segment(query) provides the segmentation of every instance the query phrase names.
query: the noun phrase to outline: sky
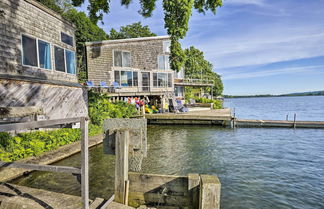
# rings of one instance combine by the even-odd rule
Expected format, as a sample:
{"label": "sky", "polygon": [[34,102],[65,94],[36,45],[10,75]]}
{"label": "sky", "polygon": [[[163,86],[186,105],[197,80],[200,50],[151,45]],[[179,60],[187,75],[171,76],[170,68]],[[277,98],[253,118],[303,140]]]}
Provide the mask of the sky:
{"label": "sky", "polygon": [[[192,45],[204,52],[205,58],[213,64],[214,71],[222,76],[224,87],[224,94],[229,95],[280,94],[298,92],[324,90],[324,0],[223,0],[223,6],[217,9],[216,16],[209,11],[204,15],[194,11],[189,23],[189,30],[186,37],[181,42],[184,49]],[[104,16],[104,25],[98,23],[107,33],[112,28],[118,29],[123,26],[141,21],[143,25],[148,25],[152,31],[158,35],[167,35],[164,25],[162,1],[157,1],[156,8],[151,18],[144,18],[138,13],[140,9],[139,0],[134,0],[128,8],[121,6],[119,0],[112,0],[110,13]],[[86,11],[86,3],[79,9]]]}

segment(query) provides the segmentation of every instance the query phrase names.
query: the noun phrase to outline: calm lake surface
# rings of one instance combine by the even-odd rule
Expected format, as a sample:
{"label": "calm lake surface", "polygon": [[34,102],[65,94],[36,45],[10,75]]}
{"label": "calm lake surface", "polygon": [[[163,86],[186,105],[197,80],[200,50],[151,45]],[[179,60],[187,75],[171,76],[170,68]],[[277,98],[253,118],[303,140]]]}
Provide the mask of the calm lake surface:
{"label": "calm lake surface", "polygon": [[269,97],[247,98],[241,98],[225,99],[224,106],[229,107],[233,109],[235,108],[236,117],[244,119],[279,120],[286,120],[286,114],[289,120],[293,120],[295,112],[297,116],[297,120],[320,121],[324,121],[324,96],[301,96],[299,97]]}
{"label": "calm lake surface", "polygon": [[[201,173],[218,175],[222,184],[221,205],[222,209],[237,209],[242,208],[246,209],[273,208],[286,209],[290,208],[311,209],[324,209],[324,129],[307,129],[241,128],[233,130],[211,126],[149,126],[148,133],[149,151],[143,165],[143,172],[152,173],[185,175],[189,173]],[[114,156],[103,154],[103,146],[100,145],[91,149],[90,154],[90,198],[99,197],[108,198],[113,192],[114,164]],[[30,175],[13,182],[23,185],[76,195],[80,195],[80,185],[72,175],[43,172],[35,172]],[[322,120],[320,116],[316,119],[315,115],[323,115],[324,108],[320,111],[314,103],[303,103],[307,101],[314,101],[318,98],[321,102],[315,102],[323,107],[324,97],[301,97],[303,99],[288,97],[287,100],[293,99],[288,103],[296,105],[296,101],[301,101],[300,107],[305,105],[310,111],[310,115],[305,111],[296,111],[298,115],[305,117],[305,119]],[[253,118],[247,111],[256,107],[249,108],[248,104],[265,104],[264,98],[250,99],[229,99],[225,104],[235,104],[237,114],[242,118],[248,118],[249,114]],[[60,165],[79,166],[80,156],[75,155],[56,164]],[[269,112],[260,118],[273,116],[272,111],[266,108],[270,106],[263,105],[264,110]],[[286,106],[274,102],[272,103],[278,106]],[[272,109],[281,109],[273,105]],[[273,98],[278,101],[283,98]],[[272,117],[268,119],[283,119]],[[239,106],[239,101],[243,104]],[[276,117],[282,115],[278,113]]]}

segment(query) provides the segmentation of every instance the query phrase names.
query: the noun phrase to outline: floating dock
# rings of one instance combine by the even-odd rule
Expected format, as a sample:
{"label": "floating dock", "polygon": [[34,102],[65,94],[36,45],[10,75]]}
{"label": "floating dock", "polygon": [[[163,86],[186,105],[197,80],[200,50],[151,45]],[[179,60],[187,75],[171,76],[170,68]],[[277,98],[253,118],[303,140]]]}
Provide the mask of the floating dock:
{"label": "floating dock", "polygon": [[295,121],[275,120],[259,120],[241,119],[235,119],[234,121],[235,127],[268,127],[287,128],[324,128],[324,121]]}

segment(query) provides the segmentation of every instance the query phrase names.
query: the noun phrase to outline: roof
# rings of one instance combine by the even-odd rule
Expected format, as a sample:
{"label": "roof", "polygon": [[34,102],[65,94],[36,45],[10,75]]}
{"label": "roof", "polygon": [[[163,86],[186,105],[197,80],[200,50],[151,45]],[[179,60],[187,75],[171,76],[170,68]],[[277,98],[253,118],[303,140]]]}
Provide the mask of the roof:
{"label": "roof", "polygon": [[50,15],[65,23],[69,25],[75,29],[75,25],[71,22],[65,19],[58,13],[49,8],[42,4],[34,0],[23,0],[26,2],[36,7]]}
{"label": "roof", "polygon": [[135,42],[146,41],[157,40],[170,39],[170,36],[166,35],[167,36],[156,36],[148,37],[132,38],[126,39],[108,40],[100,41],[90,42],[86,42],[85,44],[86,46],[97,45],[102,45],[111,44],[120,43]]}

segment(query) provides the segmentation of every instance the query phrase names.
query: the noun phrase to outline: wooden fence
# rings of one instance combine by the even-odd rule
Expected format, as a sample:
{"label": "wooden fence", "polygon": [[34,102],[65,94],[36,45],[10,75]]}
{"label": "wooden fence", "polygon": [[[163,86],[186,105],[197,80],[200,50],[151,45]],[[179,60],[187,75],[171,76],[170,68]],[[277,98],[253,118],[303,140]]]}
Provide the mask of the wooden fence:
{"label": "wooden fence", "polygon": [[85,117],[80,117],[74,118],[51,120],[41,121],[36,121],[21,123],[15,123],[0,125],[0,132],[6,132],[10,131],[31,129],[40,128],[46,128],[57,125],[62,125],[66,124],[79,123],[80,121],[81,133],[81,169],[72,167],[62,166],[45,165],[33,164],[27,164],[11,162],[0,162],[0,167],[24,168],[25,169],[42,171],[57,172],[61,172],[75,174],[81,174],[81,192],[83,207],[83,209],[89,209],[89,182],[88,159],[88,119]]}

